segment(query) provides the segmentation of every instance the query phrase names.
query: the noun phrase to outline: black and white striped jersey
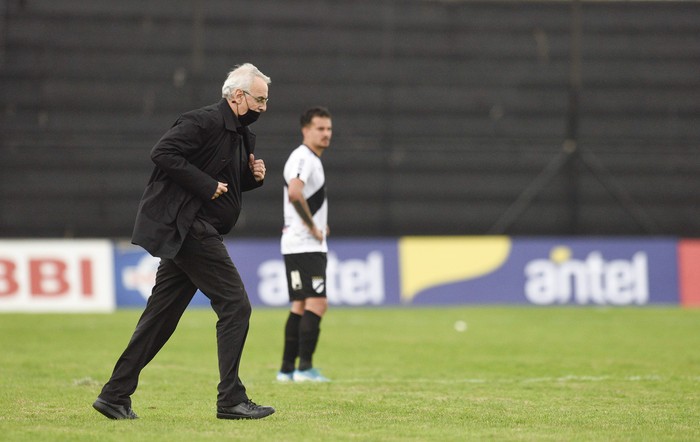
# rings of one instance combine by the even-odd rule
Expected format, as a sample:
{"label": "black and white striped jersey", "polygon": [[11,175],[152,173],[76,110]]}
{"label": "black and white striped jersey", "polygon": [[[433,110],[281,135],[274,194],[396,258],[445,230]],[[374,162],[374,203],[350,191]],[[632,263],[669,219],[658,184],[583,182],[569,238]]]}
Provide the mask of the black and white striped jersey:
{"label": "black and white striped jersey", "polygon": [[[291,153],[285,165],[283,174],[285,182],[283,197],[284,211],[284,226],[281,241],[281,254],[288,254],[316,252],[327,252],[328,248],[325,236],[327,223],[328,205],[326,194],[325,177],[323,166],[320,158],[306,145],[302,144]],[[288,193],[288,184],[293,178],[297,178],[304,182],[303,195],[308,203],[315,225],[324,232],[324,240],[320,242],[312,236],[308,228],[304,223],[289,200]]]}

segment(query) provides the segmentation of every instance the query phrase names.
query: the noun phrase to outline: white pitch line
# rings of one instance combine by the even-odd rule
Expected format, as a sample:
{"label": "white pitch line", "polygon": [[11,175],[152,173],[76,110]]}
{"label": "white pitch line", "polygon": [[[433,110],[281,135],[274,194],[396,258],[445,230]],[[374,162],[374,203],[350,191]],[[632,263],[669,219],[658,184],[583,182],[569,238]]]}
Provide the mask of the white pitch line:
{"label": "white pitch line", "polygon": [[[404,379],[351,378],[347,379],[334,379],[332,383],[361,383],[380,384],[407,383],[414,384],[418,383],[429,384],[470,384],[535,383],[551,383],[584,382],[625,381],[630,382],[667,382],[670,378],[657,375],[633,375],[621,377],[580,375],[564,375],[566,376],[554,377],[518,378],[507,378],[485,379],[478,378],[446,379],[416,378],[408,380]],[[685,379],[695,382],[700,382],[700,377],[692,376]]]}

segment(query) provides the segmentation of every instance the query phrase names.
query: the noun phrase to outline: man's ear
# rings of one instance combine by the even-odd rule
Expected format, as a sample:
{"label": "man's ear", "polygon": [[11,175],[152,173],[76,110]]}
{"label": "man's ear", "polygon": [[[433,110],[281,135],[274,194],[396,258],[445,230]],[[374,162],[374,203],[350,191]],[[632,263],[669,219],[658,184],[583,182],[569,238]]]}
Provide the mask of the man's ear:
{"label": "man's ear", "polygon": [[241,104],[240,99],[243,94],[243,93],[241,89],[235,89],[232,95],[232,101],[237,104]]}

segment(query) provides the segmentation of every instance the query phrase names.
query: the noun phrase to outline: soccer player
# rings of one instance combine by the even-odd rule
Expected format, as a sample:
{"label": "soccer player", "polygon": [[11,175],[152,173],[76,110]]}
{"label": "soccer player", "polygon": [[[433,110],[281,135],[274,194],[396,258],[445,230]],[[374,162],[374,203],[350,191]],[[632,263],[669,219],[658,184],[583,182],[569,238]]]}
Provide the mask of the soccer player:
{"label": "soccer player", "polygon": [[[313,365],[312,359],[319,339],[321,320],[328,308],[326,295],[327,237],[329,233],[327,222],[328,205],[325,188],[325,177],[321,157],[330,144],[332,133],[331,114],[326,108],[314,107],[304,112],[301,117],[301,130],[304,142],[291,153],[284,167],[284,226],[281,239],[281,252],[284,257],[291,307],[284,331],[285,340],[281,367],[276,379],[281,382],[296,381],[329,382]],[[300,363],[295,370],[296,358]]]}

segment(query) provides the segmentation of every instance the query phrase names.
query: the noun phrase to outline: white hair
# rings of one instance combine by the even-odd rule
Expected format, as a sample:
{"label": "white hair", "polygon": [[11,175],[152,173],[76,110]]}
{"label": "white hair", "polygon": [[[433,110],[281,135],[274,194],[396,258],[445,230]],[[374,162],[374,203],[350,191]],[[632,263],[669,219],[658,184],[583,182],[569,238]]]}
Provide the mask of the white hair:
{"label": "white hair", "polygon": [[249,90],[255,77],[258,77],[264,80],[269,85],[271,82],[270,78],[262,73],[257,67],[249,63],[245,63],[235,67],[228,75],[222,87],[222,97],[229,99],[231,98],[235,89]]}

